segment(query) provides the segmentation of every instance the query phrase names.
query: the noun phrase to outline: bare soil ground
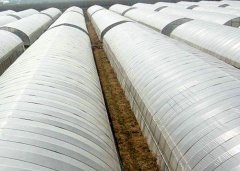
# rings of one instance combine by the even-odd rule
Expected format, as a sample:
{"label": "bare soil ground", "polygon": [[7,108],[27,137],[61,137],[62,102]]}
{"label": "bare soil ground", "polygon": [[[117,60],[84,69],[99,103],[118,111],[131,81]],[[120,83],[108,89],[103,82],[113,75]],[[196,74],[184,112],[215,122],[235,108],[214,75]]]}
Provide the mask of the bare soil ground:
{"label": "bare soil ground", "polygon": [[87,21],[87,25],[92,44],[94,54],[100,78],[101,83],[103,88],[103,92],[105,95],[106,104],[108,108],[110,117],[112,121],[113,131],[114,129],[114,135],[116,139],[117,145],[119,149],[120,156],[124,170],[135,171],[139,170],[146,171],[157,171],[158,167],[155,158],[149,149],[146,141],[141,132],[140,128],[127,100],[114,72],[110,64],[102,47],[102,44],[99,40],[97,36],[91,23]]}

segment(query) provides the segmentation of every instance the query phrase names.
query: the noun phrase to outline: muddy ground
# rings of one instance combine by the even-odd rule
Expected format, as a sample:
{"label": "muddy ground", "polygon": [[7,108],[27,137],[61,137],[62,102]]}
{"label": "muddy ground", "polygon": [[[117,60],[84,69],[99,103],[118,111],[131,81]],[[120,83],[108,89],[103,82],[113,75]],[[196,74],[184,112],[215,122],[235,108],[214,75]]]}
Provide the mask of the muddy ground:
{"label": "muddy ground", "polygon": [[87,21],[87,25],[92,44],[93,52],[94,53],[98,71],[99,73],[100,79],[105,97],[107,107],[109,111],[110,119],[112,123],[114,134],[119,151],[122,164],[124,170],[134,171],[135,170],[150,171],[154,171],[159,170],[155,158],[149,149],[146,141],[141,132],[140,128],[127,100],[114,72],[110,64],[102,47],[102,44],[99,40],[97,36],[91,23]]}

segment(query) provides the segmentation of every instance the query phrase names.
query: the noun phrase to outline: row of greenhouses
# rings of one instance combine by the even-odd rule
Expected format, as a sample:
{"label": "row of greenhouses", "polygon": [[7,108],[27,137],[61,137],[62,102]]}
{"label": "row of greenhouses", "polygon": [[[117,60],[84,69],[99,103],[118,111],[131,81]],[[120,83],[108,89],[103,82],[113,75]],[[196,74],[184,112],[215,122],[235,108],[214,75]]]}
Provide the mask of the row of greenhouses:
{"label": "row of greenhouses", "polygon": [[11,10],[0,12],[0,116],[0,170],[67,171],[91,170],[110,171],[124,170],[106,106],[98,73],[95,62],[89,35],[85,20],[87,16],[92,24],[108,58],[131,106],[132,110],[151,151],[156,157],[159,167],[163,171],[213,171],[240,170],[240,36],[240,3],[232,1],[223,1],[215,2],[202,1],[198,2],[184,2],[174,3],[160,2],[153,4],[138,3],[131,6],[117,4],[113,5],[109,9],[95,5],[89,8],[86,15],[81,8],[72,6],[63,12],[56,8],[51,8],[41,11],[32,9],[16,12]]}
{"label": "row of greenhouses", "polygon": [[[23,53],[25,49],[37,40],[48,28],[61,14],[61,11],[55,8],[51,8],[40,12],[32,9],[5,15],[0,17],[0,23],[4,20],[4,24],[0,26],[0,50],[1,48],[0,55],[0,74],[2,74],[15,60],[19,55]],[[20,19],[14,18],[13,21],[6,17],[11,17],[13,16],[18,16]]]}
{"label": "row of greenhouses", "polygon": [[61,11],[53,8],[45,10],[0,27],[1,35],[1,64],[2,74],[0,78],[0,111],[1,115],[0,122],[1,127],[0,142],[0,171],[8,170],[51,171],[56,170],[60,171],[99,170],[121,170],[119,159],[108,117],[92,52],[90,40],[88,34],[82,9],[75,7],[70,7],[61,16]]}
{"label": "row of greenhouses", "polygon": [[[178,171],[193,170],[240,170],[240,116],[240,73],[239,69],[240,47],[239,16],[214,12],[197,11],[181,8],[174,4],[161,2],[154,4],[136,4],[132,6],[127,6],[118,4],[111,6],[109,10],[99,6],[89,7],[88,14],[100,39],[102,40],[105,52],[131,105],[132,109],[151,150],[157,157],[158,162],[162,170]],[[219,6],[219,11],[223,10]]]}
{"label": "row of greenhouses", "polygon": [[[217,19],[213,19],[213,22],[205,21],[207,20],[195,19],[189,15],[183,16],[173,12],[168,13],[164,13],[156,12],[150,10],[146,10],[141,8],[133,8],[129,6],[121,5],[114,5],[109,9],[127,17],[138,22],[148,26],[162,33],[163,34],[184,42],[199,49],[211,54],[228,63],[238,68],[240,67],[240,55],[239,51],[240,47],[240,29],[227,26],[224,25],[220,26],[216,23]],[[218,13],[213,15],[215,15],[219,17]]]}

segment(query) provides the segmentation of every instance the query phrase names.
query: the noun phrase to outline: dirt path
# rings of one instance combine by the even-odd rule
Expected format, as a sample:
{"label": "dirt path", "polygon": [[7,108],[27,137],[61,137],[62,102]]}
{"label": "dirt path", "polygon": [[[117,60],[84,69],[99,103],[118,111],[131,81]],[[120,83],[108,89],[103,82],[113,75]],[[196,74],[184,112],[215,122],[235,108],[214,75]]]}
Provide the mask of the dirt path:
{"label": "dirt path", "polygon": [[113,70],[102,48],[102,44],[98,39],[93,27],[88,21],[87,25],[92,44],[94,54],[101,82],[105,96],[106,100],[106,105],[108,106],[109,112],[112,122],[113,127],[123,166],[124,170],[128,170],[132,171],[136,170],[149,171],[153,171],[158,170],[155,158],[150,151],[146,142],[143,136],[133,113],[131,110],[129,102],[128,102]]}

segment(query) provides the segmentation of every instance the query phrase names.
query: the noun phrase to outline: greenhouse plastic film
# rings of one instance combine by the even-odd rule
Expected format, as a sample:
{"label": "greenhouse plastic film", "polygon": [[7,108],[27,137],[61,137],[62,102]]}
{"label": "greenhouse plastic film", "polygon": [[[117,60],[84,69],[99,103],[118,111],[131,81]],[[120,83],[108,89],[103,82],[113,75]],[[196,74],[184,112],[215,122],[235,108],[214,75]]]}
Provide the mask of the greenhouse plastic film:
{"label": "greenhouse plastic film", "polygon": [[217,5],[217,6],[205,4],[201,4],[196,2],[188,2],[182,1],[177,4],[179,4],[183,7],[187,8],[188,9],[195,9],[195,8],[197,9],[198,7],[202,9],[200,10],[206,11],[206,10],[219,13],[228,14],[234,14],[239,15],[240,6],[232,5],[234,6],[225,3],[225,4],[218,5],[220,4]]}
{"label": "greenhouse plastic film", "polygon": [[190,9],[196,11],[201,11],[217,13],[227,14],[239,16],[240,14],[239,15],[239,10],[237,9],[231,8],[233,9],[229,8],[223,8],[211,6],[206,5],[197,3],[198,2],[190,2],[182,1],[178,3],[164,3],[166,2],[159,3],[155,3],[155,5],[166,5],[174,7],[179,7],[187,9]]}
{"label": "greenhouse plastic film", "polygon": [[3,16],[15,13],[15,11],[11,10],[8,10],[0,12],[0,17]]}
{"label": "greenhouse plastic film", "polygon": [[12,16],[1,16],[0,19],[0,26],[4,26],[3,25],[19,20],[18,19]]}
{"label": "greenhouse plastic film", "polygon": [[22,40],[17,36],[11,33],[6,31],[0,30],[0,38],[1,36],[0,43],[0,75],[10,66],[21,53],[23,53],[24,49],[24,46]]}
{"label": "greenhouse plastic film", "polygon": [[[165,14],[161,14],[157,12],[146,10],[136,8],[130,11],[123,16],[125,16],[136,21],[140,23],[148,26],[156,30],[159,30],[159,28],[163,28],[174,21],[183,18],[182,16],[170,15]],[[110,7],[110,10],[119,13],[117,14],[122,14],[123,11],[131,7],[123,5],[121,5],[117,4]]]}
{"label": "greenhouse plastic film", "polygon": [[144,4],[136,4],[132,6],[136,7],[151,10],[153,11],[159,8],[160,7],[167,6],[167,7],[160,10],[159,13],[163,13],[167,14],[172,15],[172,14],[193,19],[195,19],[207,21],[219,24],[224,25],[235,27],[239,27],[240,25],[240,19],[239,15],[235,15],[218,13],[212,12],[200,11],[196,11],[182,8],[182,7],[171,5],[172,6],[164,5],[160,5],[154,4],[156,5]]}
{"label": "greenhouse plastic film", "polygon": [[[96,31],[99,39],[101,40],[101,34],[104,30],[106,28],[110,26],[115,23],[123,21],[133,21],[129,19],[128,19],[118,15],[119,14],[111,14],[113,13],[96,5],[88,9],[88,16],[89,14],[90,18],[92,18],[96,16],[97,18],[101,19],[101,16],[105,16],[107,12],[108,13],[112,15],[116,15],[115,16],[114,18],[110,18],[106,21],[103,21],[101,24],[100,22],[97,28],[99,28]],[[97,25],[96,24],[95,21],[97,20],[93,20],[93,26]],[[101,9],[103,10],[100,10]],[[95,12],[96,11],[98,12]]]}
{"label": "greenhouse plastic film", "polygon": [[55,8],[51,8],[41,11],[42,14],[45,14],[50,17],[53,21],[51,22],[53,22],[59,18],[59,15],[60,17],[62,13],[59,9]]}
{"label": "greenhouse plastic film", "polygon": [[139,3],[135,3],[137,4],[132,5],[133,7],[146,9],[147,10],[152,10],[152,11],[156,10],[156,7],[152,4]]}
{"label": "greenhouse plastic film", "polygon": [[100,12],[103,10],[107,10],[106,9],[100,6],[96,5],[92,6],[90,7],[92,8],[88,8],[87,12],[88,16],[91,21],[91,22],[95,29],[97,35],[100,40],[101,38],[101,32],[100,31],[93,20],[91,20],[91,19],[95,13]]}
{"label": "greenhouse plastic film", "polygon": [[210,7],[202,6],[204,7],[199,6],[192,9],[195,11],[200,11],[213,12],[217,13],[228,14],[233,15],[240,16],[240,14],[239,10],[234,9],[230,9],[215,7]]}
{"label": "greenhouse plastic film", "polygon": [[225,14],[216,13],[210,12],[196,11],[184,9],[181,9],[173,7],[168,7],[170,8],[165,8],[159,12],[161,13],[165,13],[169,14],[171,13],[175,15],[180,15],[186,17],[188,17],[194,19],[202,20],[211,22],[219,24],[224,25],[235,27],[238,27],[240,24],[240,17],[235,15]]}
{"label": "greenhouse plastic film", "polygon": [[35,14],[39,13],[37,10],[33,9],[28,9],[26,10],[25,10],[18,12],[10,14],[9,15],[17,18],[18,19],[24,18],[32,15]]}
{"label": "greenhouse plastic film", "polygon": [[[179,19],[183,19],[182,17],[174,15],[162,15],[156,12],[151,12],[140,9],[133,9],[124,15],[129,18],[151,27],[152,28],[163,33],[164,29],[169,25],[174,28],[168,36],[185,42],[194,47],[196,47],[201,50],[215,56],[220,59],[240,69],[240,59],[239,55],[240,43],[240,30],[236,28],[232,28],[227,26],[221,26],[217,24],[212,23],[198,20],[194,20],[175,26],[173,25],[174,21],[178,21]],[[129,6],[119,5],[114,5],[109,9],[120,14],[127,8],[131,8]]]}
{"label": "greenhouse plastic film", "polygon": [[[0,87],[1,91],[0,96],[1,125],[0,148],[0,170],[6,169],[10,170],[14,169],[23,170],[64,170],[68,171],[91,170],[120,170],[119,162],[107,114],[96,68],[91,49],[91,44],[88,35],[80,30],[73,27],[63,27],[59,26],[48,30],[30,47],[16,61],[0,78]],[[77,26],[82,20],[83,16],[78,15],[73,18],[58,19],[63,23],[71,21],[75,21]]]}
{"label": "greenhouse plastic film", "polygon": [[[2,27],[0,27],[1,30],[6,30],[11,32],[19,36],[23,41],[25,45],[25,46],[29,46],[33,43],[40,37],[42,33],[44,33],[54,20],[53,19],[53,18],[57,18],[58,15],[59,17],[59,13],[55,13],[52,18],[44,14],[38,13],[25,18],[19,20],[9,24],[5,25]],[[47,12],[52,10],[51,8],[48,10],[44,10],[44,12]]]}
{"label": "greenhouse plastic film", "polygon": [[[201,1],[197,2],[193,2],[197,5],[202,6],[215,7],[226,8],[237,9],[239,6],[237,4],[233,4],[229,2],[225,1]],[[188,3],[184,1],[182,2],[178,2],[181,4],[186,4]]]}
{"label": "greenhouse plastic film", "polygon": [[[60,25],[63,23],[66,25],[66,24],[70,25],[74,25],[82,29],[86,32],[87,32],[87,29],[85,23],[85,18],[83,17],[83,13],[82,9],[81,9],[77,7],[72,7],[68,9],[64,12],[64,15],[55,22],[55,23],[50,26],[50,29]],[[81,22],[75,22],[78,21],[81,20]]]}
{"label": "greenhouse plastic film", "polygon": [[83,15],[83,10],[82,9],[75,6],[69,8],[64,12],[75,12],[79,13]]}
{"label": "greenhouse plastic film", "polygon": [[[208,57],[201,57],[182,49],[172,40],[170,40],[156,32],[132,22],[116,26],[107,32],[103,38],[104,48],[113,67],[118,76],[130,102],[138,121],[151,149],[163,160],[170,170],[227,170],[239,167],[240,160],[239,140],[239,109],[240,81],[238,76],[234,77],[238,70],[214,58],[209,58],[211,62],[207,61]],[[108,11],[102,9],[102,13],[96,13],[92,18],[101,31],[108,25],[107,21],[113,21],[117,14],[112,14]],[[232,71],[233,75],[229,75]]]}
{"label": "greenhouse plastic film", "polygon": [[[204,51],[209,53],[226,62],[238,68],[240,68],[240,59],[239,55],[240,51],[239,52],[240,42],[240,30],[238,29],[227,27],[218,27],[210,23],[206,23],[199,21],[194,21],[190,22],[180,26],[173,31],[171,37],[185,41],[190,44]],[[190,38],[189,33],[193,35]]]}
{"label": "greenhouse plastic film", "polygon": [[37,13],[38,13],[37,11],[34,13],[33,13],[31,9],[30,10],[26,10],[18,12],[12,12],[8,14],[1,16],[1,12],[0,15],[0,26],[2,26],[10,23],[21,19],[22,18],[27,17],[34,14]]}
{"label": "greenhouse plastic film", "polygon": [[[25,22],[21,22],[19,21],[15,26],[17,27],[13,28],[1,28],[4,29],[0,31],[1,37],[2,37],[0,45],[1,50],[0,59],[0,75],[16,60],[18,56],[19,56],[23,53],[24,49],[24,44],[23,40],[25,40],[25,46],[31,37],[32,42],[36,40],[40,35],[39,34],[43,32],[36,28],[40,25],[31,25],[31,29],[27,27],[27,22],[29,25],[29,19],[27,19],[23,21]],[[45,10],[42,12],[52,15],[52,19],[48,17],[48,25],[61,15],[61,14],[60,10],[54,8],[50,8],[50,9]],[[40,14],[41,16],[33,17],[29,18],[31,19],[35,18],[35,24],[37,20],[41,25],[41,17],[44,14]],[[21,26],[21,31],[19,31],[16,35],[16,28],[20,28]],[[12,17],[10,16],[4,16],[7,17]],[[26,25],[21,25],[22,23]],[[44,32],[47,29],[45,28]],[[46,15],[45,18],[47,17]],[[39,28],[42,29],[44,28]]]}

